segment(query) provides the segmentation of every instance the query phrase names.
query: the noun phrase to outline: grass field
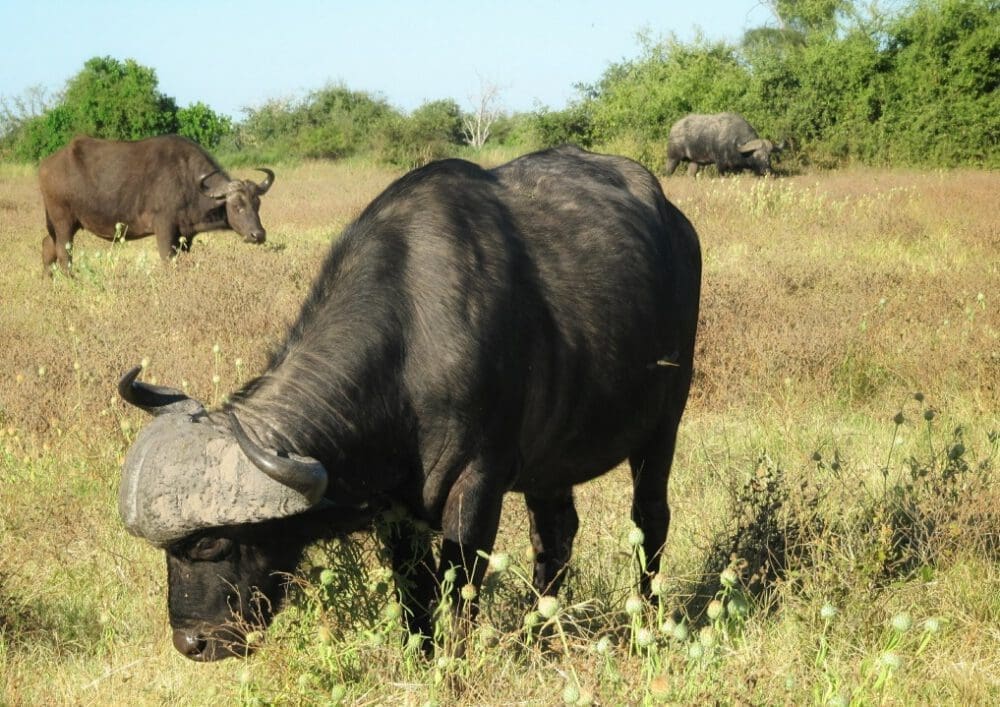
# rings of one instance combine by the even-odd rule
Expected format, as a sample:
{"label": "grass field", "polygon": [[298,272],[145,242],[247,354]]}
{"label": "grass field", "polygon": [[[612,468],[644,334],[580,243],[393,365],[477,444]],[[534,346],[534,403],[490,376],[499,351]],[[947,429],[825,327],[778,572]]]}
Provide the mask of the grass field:
{"label": "grass field", "polygon": [[527,613],[527,521],[519,498],[508,498],[497,549],[512,561],[480,587],[484,613],[467,658],[424,660],[405,647],[376,545],[366,537],[316,548],[295,583],[297,598],[263,637],[251,658],[201,666],[183,659],[169,643],[163,554],[124,532],[116,511],[119,464],[144,415],[116,399],[115,382],[128,367],[145,360],[147,380],[179,387],[212,404],[259,370],[299,306],[331,240],[395,174],[363,164],[309,163],[282,168],[261,209],[269,243],[255,248],[224,232],[199,236],[190,255],[163,267],[151,239],[113,246],[85,232],[75,239],[76,277],[40,278],[44,219],[32,169],[0,165],[0,664],[0,704],[802,704],[995,704],[1000,702],[1000,491],[997,480],[1000,391],[1000,174],[974,171],[928,172],[854,170],[783,178],[667,179],[664,190],[688,215],[701,235],[705,267],[695,386],[681,433],[670,491],[673,518],[656,609],[631,603],[630,483],[623,468],[577,490],[581,523],[571,574],[550,617]]}

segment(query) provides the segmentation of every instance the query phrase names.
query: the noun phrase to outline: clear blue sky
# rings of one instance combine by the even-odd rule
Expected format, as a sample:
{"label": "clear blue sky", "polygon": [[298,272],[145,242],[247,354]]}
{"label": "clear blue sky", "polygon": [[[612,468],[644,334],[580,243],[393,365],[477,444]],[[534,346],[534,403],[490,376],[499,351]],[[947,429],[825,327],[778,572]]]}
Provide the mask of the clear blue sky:
{"label": "clear blue sky", "polygon": [[91,57],[109,55],[121,60],[131,58],[156,70],[161,90],[183,106],[199,101],[238,119],[244,106],[255,107],[270,99],[297,98],[333,82],[379,94],[400,109],[411,110],[427,100],[453,98],[467,110],[480,92],[481,81],[499,86],[501,105],[508,110],[529,110],[542,105],[558,110],[577,95],[572,85],[597,81],[609,64],[639,55],[638,32],[646,28],[656,37],[672,33],[687,41],[699,30],[708,38],[737,41],[745,29],[774,22],[761,0],[489,0],[394,2],[383,0],[318,1],[314,0],[187,0],[128,2],[117,0],[0,0],[0,97],[18,97],[37,85],[55,94]]}

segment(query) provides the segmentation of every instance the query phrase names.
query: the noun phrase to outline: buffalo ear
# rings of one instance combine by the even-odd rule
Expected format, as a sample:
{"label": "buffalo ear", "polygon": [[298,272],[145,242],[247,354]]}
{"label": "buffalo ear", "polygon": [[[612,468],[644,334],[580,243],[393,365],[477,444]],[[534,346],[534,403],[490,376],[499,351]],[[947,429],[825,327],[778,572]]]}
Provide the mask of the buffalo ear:
{"label": "buffalo ear", "polygon": [[199,180],[199,188],[203,195],[216,200],[225,200],[228,190],[230,184],[229,180],[224,180],[218,183],[216,187],[212,188],[207,185],[206,181],[221,171],[217,169],[202,176]]}

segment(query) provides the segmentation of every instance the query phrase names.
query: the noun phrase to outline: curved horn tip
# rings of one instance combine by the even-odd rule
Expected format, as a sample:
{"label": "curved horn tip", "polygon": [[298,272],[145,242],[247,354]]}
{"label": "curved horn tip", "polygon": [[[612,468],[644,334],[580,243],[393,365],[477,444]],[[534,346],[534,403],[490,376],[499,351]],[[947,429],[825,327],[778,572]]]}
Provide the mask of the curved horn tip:
{"label": "curved horn tip", "polygon": [[262,172],[266,175],[265,179],[256,186],[260,194],[264,194],[273,184],[275,177],[274,172],[270,169],[262,167],[256,167],[255,169]]}
{"label": "curved horn tip", "polygon": [[129,401],[129,395],[132,391],[134,383],[142,370],[142,365],[136,365],[127,371],[120,379],[118,383],[118,391],[120,396],[127,401]]}
{"label": "curved horn tip", "polygon": [[326,469],[318,460],[310,459],[302,461],[278,455],[263,449],[250,439],[242,425],[231,410],[228,415],[234,437],[242,451],[257,468],[273,480],[295,490],[308,499],[310,503],[315,504],[321,500],[326,489],[328,477]]}

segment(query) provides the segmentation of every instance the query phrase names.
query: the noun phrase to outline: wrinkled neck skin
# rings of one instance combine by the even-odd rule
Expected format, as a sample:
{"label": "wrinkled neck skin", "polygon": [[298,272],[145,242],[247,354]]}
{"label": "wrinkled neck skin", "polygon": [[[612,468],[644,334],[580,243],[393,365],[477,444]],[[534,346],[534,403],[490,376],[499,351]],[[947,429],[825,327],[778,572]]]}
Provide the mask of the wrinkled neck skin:
{"label": "wrinkled neck skin", "polygon": [[[216,206],[212,206],[210,210],[206,211],[201,220],[197,223],[190,224],[186,230],[193,234],[217,230],[231,230],[226,209],[226,204],[223,202]],[[211,200],[206,197],[200,197],[214,204],[218,202]]]}

